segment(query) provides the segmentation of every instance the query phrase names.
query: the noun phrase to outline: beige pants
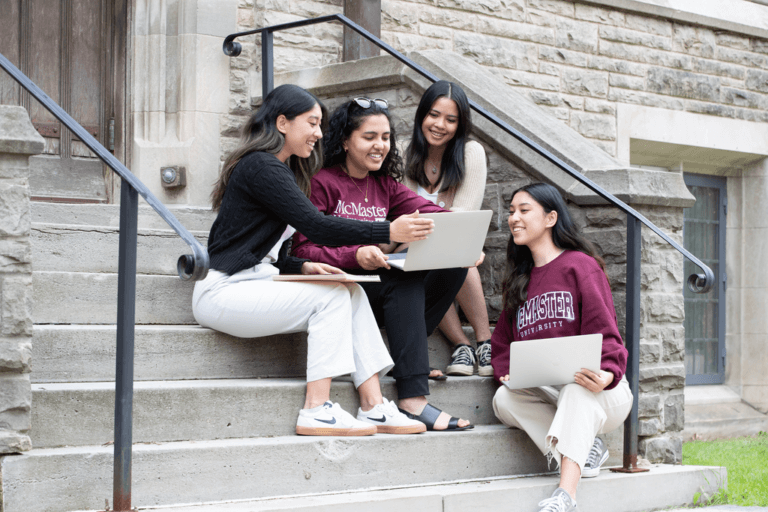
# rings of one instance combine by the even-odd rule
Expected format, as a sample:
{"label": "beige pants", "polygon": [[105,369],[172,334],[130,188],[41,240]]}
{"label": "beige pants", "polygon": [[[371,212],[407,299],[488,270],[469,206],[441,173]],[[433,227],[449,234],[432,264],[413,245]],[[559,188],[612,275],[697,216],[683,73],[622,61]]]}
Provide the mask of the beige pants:
{"label": "beige pants", "polygon": [[582,469],[597,434],[607,433],[619,427],[629,415],[633,400],[626,378],[622,378],[618,385],[611,390],[594,393],[575,383],[562,386],[512,390],[502,385],[497,391],[493,400],[494,413],[501,422],[508,426],[522,429],[526,432],[543,454],[555,459],[559,468],[562,455],[572,460]]}

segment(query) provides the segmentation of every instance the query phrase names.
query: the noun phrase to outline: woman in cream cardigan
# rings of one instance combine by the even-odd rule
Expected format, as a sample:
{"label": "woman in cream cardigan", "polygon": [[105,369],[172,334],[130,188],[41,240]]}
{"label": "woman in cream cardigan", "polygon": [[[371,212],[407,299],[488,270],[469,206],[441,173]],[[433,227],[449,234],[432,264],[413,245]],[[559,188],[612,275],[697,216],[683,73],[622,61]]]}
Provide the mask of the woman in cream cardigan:
{"label": "woman in cream cardigan", "polygon": [[[438,81],[428,88],[423,95],[416,111],[412,138],[405,154],[406,163],[405,184],[415,192],[444,208],[453,211],[479,210],[484,196],[487,170],[484,148],[477,142],[466,139],[471,131],[470,105],[464,92],[457,84],[446,81]],[[448,375],[472,375],[476,362],[480,376],[492,376],[489,321],[481,281],[477,268],[470,268],[464,284],[457,296],[457,302],[474,329],[478,345],[476,351],[472,350],[470,343],[462,329],[456,308],[450,308],[438,327],[454,346],[450,364],[447,369]]]}

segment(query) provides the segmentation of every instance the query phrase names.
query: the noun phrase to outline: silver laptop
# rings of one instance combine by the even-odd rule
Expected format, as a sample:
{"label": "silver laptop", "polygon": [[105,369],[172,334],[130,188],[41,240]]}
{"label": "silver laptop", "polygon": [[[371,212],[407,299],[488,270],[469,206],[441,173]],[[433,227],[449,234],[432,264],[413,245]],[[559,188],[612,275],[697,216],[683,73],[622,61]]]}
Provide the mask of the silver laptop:
{"label": "silver laptop", "polygon": [[474,265],[481,253],[487,235],[488,229],[493,212],[489,210],[476,211],[420,214],[419,217],[433,219],[435,225],[434,230],[426,240],[411,242],[407,252],[390,254],[387,261],[391,266],[406,271],[428,270],[442,268],[469,267]]}
{"label": "silver laptop", "polygon": [[602,334],[591,334],[565,337],[512,342],[510,346],[510,379],[503,384],[512,389],[517,389],[568,384],[574,382],[574,375],[583,368],[598,372],[600,368],[602,349]]}

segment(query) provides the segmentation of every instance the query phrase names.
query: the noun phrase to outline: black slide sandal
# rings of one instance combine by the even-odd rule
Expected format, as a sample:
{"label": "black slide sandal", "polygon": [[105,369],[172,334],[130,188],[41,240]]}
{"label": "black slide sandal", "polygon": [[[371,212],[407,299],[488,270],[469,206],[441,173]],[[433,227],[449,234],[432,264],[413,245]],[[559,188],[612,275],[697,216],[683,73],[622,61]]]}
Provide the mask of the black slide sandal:
{"label": "black slide sandal", "polygon": [[443,381],[447,380],[448,377],[444,374],[437,376],[431,376],[431,373],[436,370],[441,371],[440,369],[430,367],[430,375],[427,379],[438,381]]}
{"label": "black slide sandal", "polygon": [[[437,376],[429,376],[428,379],[438,381],[443,381],[447,380],[448,377],[444,374],[443,375]],[[440,369],[430,367],[430,375],[434,370],[438,370]],[[392,376],[393,372],[391,369],[386,375],[387,376]]]}
{"label": "black slide sandal", "polygon": [[471,424],[464,427],[459,427],[458,424],[459,418],[451,417],[448,423],[448,427],[445,429],[441,429],[437,430],[433,428],[435,423],[443,411],[429,404],[427,404],[421,414],[417,415],[412,414],[400,408],[397,408],[409,418],[420,421],[426,425],[428,431],[442,432],[443,431],[460,431],[473,429],[474,425]]}

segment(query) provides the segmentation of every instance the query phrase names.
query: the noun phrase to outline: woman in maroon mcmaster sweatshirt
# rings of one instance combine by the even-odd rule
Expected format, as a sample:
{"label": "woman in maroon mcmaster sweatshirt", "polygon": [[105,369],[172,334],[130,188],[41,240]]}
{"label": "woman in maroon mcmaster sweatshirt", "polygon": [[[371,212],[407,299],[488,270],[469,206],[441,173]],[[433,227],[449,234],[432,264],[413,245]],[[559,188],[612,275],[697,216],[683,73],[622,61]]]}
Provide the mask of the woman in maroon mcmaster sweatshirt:
{"label": "woman in maroon mcmaster sweatshirt", "polygon": [[562,386],[512,390],[503,385],[498,389],[493,402],[495,415],[506,425],[523,429],[550,461],[554,458],[561,470],[560,484],[551,497],[539,503],[541,511],[555,512],[576,510],[575,494],[580,477],[598,476],[601,465],[608,459],[608,451],[598,434],[610,432],[623,423],[630,411],[632,398],[625,376],[627,353],[620,336],[610,288],[602,260],[592,245],[579,234],[557,189],[544,183],[536,183],[517,190],[513,194],[508,221],[511,235],[507,251],[508,269],[503,288],[504,307],[492,337],[492,363],[495,378],[501,382],[509,379],[509,345],[515,341],[600,333],[603,337],[601,369],[598,373],[585,369],[575,375],[575,383]]}
{"label": "woman in maroon mcmaster sweatshirt", "polygon": [[[294,237],[293,255],[325,263],[355,273],[372,273],[380,275],[381,283],[361,283],[379,323],[386,328],[390,351],[395,364],[393,371],[399,398],[399,407],[406,415],[426,424],[430,431],[465,430],[473,427],[468,421],[453,417],[428,403],[430,370],[427,337],[436,327],[451,305],[467,274],[467,269],[457,268],[410,272],[390,268],[387,256],[379,245],[363,241],[359,244],[333,247],[313,243],[298,232]],[[386,101],[361,97],[342,104],[333,114],[323,141],[325,153],[324,167],[312,178],[310,200],[325,215],[378,223],[404,215],[446,211],[430,201],[419,196],[398,181],[402,171],[402,162],[396,147],[396,137]]]}

